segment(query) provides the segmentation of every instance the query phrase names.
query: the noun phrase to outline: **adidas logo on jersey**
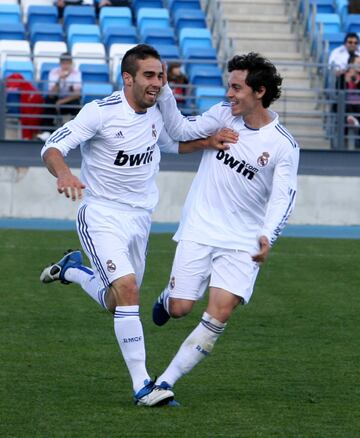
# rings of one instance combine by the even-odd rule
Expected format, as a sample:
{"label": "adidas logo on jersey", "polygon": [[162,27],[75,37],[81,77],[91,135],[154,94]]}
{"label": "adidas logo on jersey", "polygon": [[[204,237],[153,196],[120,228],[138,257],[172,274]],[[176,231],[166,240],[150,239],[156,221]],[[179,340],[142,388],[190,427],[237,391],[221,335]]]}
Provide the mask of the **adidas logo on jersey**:
{"label": "adidas logo on jersey", "polygon": [[124,139],[124,136],[121,130],[119,131],[115,134],[115,137],[118,138]]}

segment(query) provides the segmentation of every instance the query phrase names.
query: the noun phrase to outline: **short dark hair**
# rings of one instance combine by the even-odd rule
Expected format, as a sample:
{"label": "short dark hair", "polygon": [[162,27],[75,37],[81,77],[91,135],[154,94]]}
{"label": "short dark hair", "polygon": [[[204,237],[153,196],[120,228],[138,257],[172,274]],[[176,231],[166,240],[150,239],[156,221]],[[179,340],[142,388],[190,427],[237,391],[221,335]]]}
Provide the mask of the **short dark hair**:
{"label": "short dark hair", "polygon": [[127,72],[134,78],[138,69],[138,65],[137,60],[143,60],[147,59],[151,57],[157,59],[161,61],[160,55],[155,48],[149,45],[145,44],[139,44],[126,52],[122,60],[121,67],[121,73]]}
{"label": "short dark hair", "polygon": [[72,57],[70,53],[69,52],[65,52],[60,55],[60,62],[66,61],[68,62],[72,62]]}
{"label": "short dark hair", "polygon": [[350,32],[346,34],[344,39],[344,43],[346,43],[349,38],[355,38],[359,43],[359,37],[357,33],[353,32]]}
{"label": "short dark hair", "polygon": [[260,87],[265,87],[266,91],[262,99],[263,108],[268,108],[270,104],[279,98],[281,94],[281,90],[282,78],[273,64],[267,59],[257,53],[251,52],[247,54],[234,56],[228,63],[228,72],[231,72],[235,70],[247,70],[248,74],[246,78],[245,83],[255,91],[260,91]]}

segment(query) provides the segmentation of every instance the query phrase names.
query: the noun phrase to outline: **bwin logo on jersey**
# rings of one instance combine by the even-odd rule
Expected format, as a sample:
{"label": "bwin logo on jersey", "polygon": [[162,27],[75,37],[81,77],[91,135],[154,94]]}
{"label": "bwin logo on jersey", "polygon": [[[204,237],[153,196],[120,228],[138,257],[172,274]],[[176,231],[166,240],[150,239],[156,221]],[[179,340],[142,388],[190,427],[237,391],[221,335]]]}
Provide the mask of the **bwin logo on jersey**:
{"label": "bwin logo on jersey", "polygon": [[235,169],[236,172],[241,174],[246,177],[250,180],[252,180],[254,176],[258,171],[258,169],[243,160],[240,161],[236,159],[228,153],[222,150],[221,150],[217,153],[216,157],[219,161],[223,160],[224,164],[228,166],[232,169]]}
{"label": "bwin logo on jersey", "polygon": [[123,166],[127,164],[128,162],[130,167],[142,165],[140,164],[147,164],[151,162],[153,157],[154,147],[155,146],[150,146],[152,147],[148,147],[146,152],[135,154],[126,154],[125,151],[121,150],[118,153],[116,158],[114,162],[115,165],[119,166]]}

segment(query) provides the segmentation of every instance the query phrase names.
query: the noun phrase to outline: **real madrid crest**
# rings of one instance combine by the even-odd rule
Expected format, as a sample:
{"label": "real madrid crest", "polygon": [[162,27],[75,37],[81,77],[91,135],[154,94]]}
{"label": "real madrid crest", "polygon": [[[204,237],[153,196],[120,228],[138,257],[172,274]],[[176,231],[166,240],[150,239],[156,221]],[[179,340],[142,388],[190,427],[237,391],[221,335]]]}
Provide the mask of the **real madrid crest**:
{"label": "real madrid crest", "polygon": [[171,278],[169,283],[169,287],[170,289],[174,289],[175,285],[175,277],[174,276],[172,277]]}
{"label": "real madrid crest", "polygon": [[107,260],[106,264],[107,266],[107,270],[111,273],[115,272],[116,268],[115,262],[114,264],[112,260]]}
{"label": "real madrid crest", "polygon": [[152,134],[153,138],[156,138],[157,134],[156,128],[154,123],[152,126]]}
{"label": "real madrid crest", "polygon": [[269,158],[270,156],[268,152],[263,152],[261,156],[259,156],[257,160],[257,164],[262,167],[266,166],[268,164]]}

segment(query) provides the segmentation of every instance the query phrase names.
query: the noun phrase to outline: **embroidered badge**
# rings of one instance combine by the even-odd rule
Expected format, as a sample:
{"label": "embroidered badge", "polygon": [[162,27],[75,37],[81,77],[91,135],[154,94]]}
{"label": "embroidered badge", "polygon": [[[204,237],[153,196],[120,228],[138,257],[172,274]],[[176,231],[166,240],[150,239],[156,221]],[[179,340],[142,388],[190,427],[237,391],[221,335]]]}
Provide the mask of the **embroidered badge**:
{"label": "embroidered badge", "polygon": [[172,277],[171,278],[169,283],[169,287],[170,289],[174,289],[175,285],[175,277],[174,276]]}
{"label": "embroidered badge", "polygon": [[270,156],[268,152],[263,152],[261,156],[257,158],[257,164],[262,167],[263,167],[267,165],[269,160],[269,156]]}
{"label": "embroidered badge", "polygon": [[116,266],[113,262],[112,260],[107,260],[106,264],[107,266],[107,270],[111,273],[115,272],[116,268]]}

